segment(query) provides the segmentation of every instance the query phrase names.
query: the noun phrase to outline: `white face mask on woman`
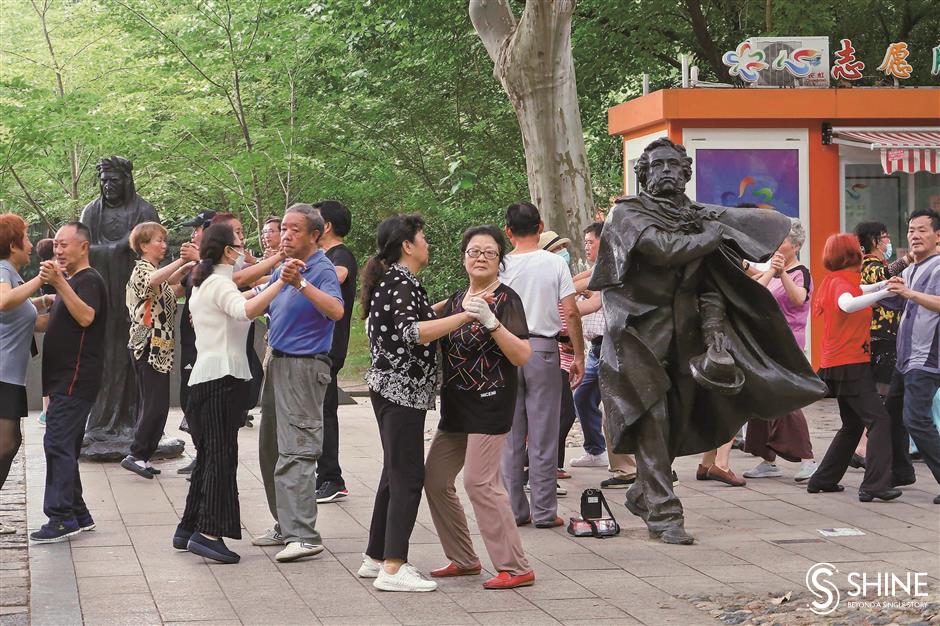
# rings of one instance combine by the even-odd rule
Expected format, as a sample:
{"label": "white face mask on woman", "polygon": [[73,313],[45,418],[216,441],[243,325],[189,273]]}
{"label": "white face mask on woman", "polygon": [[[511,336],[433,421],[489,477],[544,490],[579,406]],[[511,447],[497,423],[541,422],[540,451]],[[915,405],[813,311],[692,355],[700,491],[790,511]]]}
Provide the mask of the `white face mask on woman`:
{"label": "white face mask on woman", "polygon": [[569,251],[565,248],[563,248],[555,253],[559,256],[562,257],[566,264],[571,264],[571,259]]}
{"label": "white face mask on woman", "polygon": [[891,242],[889,241],[886,246],[884,252],[885,259],[890,259],[893,254],[893,246]]}
{"label": "white face mask on woman", "polygon": [[237,255],[234,261],[233,267],[233,271],[237,272],[244,268],[245,264],[245,255],[243,251],[237,253]]}

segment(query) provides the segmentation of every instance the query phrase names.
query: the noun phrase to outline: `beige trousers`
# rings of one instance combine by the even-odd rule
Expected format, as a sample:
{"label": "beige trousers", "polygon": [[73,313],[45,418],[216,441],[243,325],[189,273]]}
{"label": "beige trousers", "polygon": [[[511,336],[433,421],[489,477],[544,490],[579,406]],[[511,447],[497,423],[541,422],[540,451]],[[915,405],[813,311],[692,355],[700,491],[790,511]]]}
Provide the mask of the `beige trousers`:
{"label": "beige trousers", "polygon": [[487,551],[497,571],[520,575],[530,571],[507,493],[501,476],[500,459],[507,434],[495,435],[454,433],[437,430],[427,455],[425,469],[425,489],[432,518],[446,557],[458,566],[464,568],[475,567],[481,562],[474,549],[464,511],[455,489],[455,479],[463,468],[465,489],[468,495]]}

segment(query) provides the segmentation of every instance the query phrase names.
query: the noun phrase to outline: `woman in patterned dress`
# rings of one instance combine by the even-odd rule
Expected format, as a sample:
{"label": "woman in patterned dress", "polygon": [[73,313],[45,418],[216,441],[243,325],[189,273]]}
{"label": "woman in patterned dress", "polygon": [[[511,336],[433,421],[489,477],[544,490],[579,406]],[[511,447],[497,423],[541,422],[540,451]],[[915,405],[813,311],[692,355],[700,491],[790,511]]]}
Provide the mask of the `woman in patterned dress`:
{"label": "woman in patterned dress", "polygon": [[128,346],[136,374],[138,393],[138,414],[130,453],[121,462],[122,467],[148,479],[161,472],[149,462],[157,448],[165,426],[169,409],[169,395],[170,373],[173,363],[176,296],[172,286],[177,284],[195,263],[186,260],[189,244],[184,244],[179,258],[163,267],[158,267],[166,254],[166,228],[155,222],[143,222],[134,228],[129,237],[129,246],[139,256],[126,287],[126,304],[131,321]]}
{"label": "woman in patterned dress", "polygon": [[445,302],[443,315],[471,310],[479,319],[464,324],[441,338],[444,378],[441,390],[441,420],[427,456],[425,488],[432,518],[449,564],[430,573],[434,578],[480,574],[483,566],[473,547],[465,514],[454,487],[457,474],[463,469],[463,480],[485,545],[497,575],[483,583],[485,589],[504,589],[532,585],[535,577],[526,559],[508,495],[503,484],[500,465],[501,452],[512,424],[517,390],[517,367],[527,362],[531,354],[525,313],[521,299],[511,288],[500,283],[498,273],[506,252],[505,240],[497,227],[488,225],[470,228],[464,235],[460,248],[470,284]]}
{"label": "woman in patterned dress", "polygon": [[424,483],[424,425],[426,410],[434,408],[437,382],[436,340],[475,318],[468,312],[460,312],[438,320],[416,275],[428,264],[428,245],[423,232],[424,221],[418,214],[389,216],[377,228],[378,253],[368,261],[363,272],[361,307],[369,339],[372,362],[366,377],[383,447],[383,468],[376,495],[367,548],[358,575],[364,578],[374,578],[373,587],[386,591],[434,591],[438,584],[426,578],[408,562],[409,541],[415,523]]}

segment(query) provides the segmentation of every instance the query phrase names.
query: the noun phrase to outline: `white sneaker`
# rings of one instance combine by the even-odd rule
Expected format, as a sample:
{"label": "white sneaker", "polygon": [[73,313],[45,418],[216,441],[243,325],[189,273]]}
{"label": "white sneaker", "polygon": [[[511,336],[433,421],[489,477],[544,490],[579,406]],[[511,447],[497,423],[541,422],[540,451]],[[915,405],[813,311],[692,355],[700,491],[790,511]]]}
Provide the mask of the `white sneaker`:
{"label": "white sneaker", "polygon": [[742,473],[745,478],[760,478],[779,477],[783,474],[781,469],[774,464],[766,461],[763,461],[752,469]]}
{"label": "white sneaker", "polygon": [[270,529],[263,535],[252,539],[251,544],[255,546],[276,546],[285,544],[283,536],[275,529]]}
{"label": "white sneaker", "polygon": [[606,451],[598,455],[594,455],[586,452],[582,456],[572,460],[569,464],[574,467],[608,467],[608,456]]}
{"label": "white sneaker", "polygon": [[317,555],[323,551],[324,547],[319,544],[314,544],[299,541],[288,543],[285,548],[278,553],[275,557],[278,562],[290,562],[298,559]]}
{"label": "white sneaker", "polygon": [[361,578],[376,578],[378,577],[383,566],[383,562],[374,559],[363,553],[363,558],[362,563],[356,575]]}
{"label": "white sneaker", "polygon": [[808,480],[815,472],[817,468],[817,463],[813,460],[805,460],[801,462],[799,471],[795,474],[794,479],[797,482],[803,482]]}
{"label": "white sneaker", "polygon": [[373,582],[373,586],[377,589],[385,591],[420,592],[428,592],[436,590],[438,586],[436,582],[428,579],[409,563],[404,563],[395,575],[388,574],[382,566],[377,577]]}

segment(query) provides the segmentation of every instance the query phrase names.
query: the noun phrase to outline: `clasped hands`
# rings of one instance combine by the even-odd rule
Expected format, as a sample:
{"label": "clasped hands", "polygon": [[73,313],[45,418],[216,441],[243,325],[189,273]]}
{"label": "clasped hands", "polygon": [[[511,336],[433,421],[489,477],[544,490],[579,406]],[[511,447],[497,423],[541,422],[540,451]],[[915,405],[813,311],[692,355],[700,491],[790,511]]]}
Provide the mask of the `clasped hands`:
{"label": "clasped hands", "polygon": [[491,310],[488,302],[483,297],[477,296],[464,300],[463,307],[465,312],[471,317],[482,325],[489,331],[495,331],[499,326],[499,322],[492,310]]}
{"label": "clasped hands", "polygon": [[291,258],[284,261],[281,267],[281,271],[280,278],[286,283],[291,285],[296,288],[299,288],[303,277],[301,273],[305,268],[305,263],[298,259]]}
{"label": "clasped hands", "polygon": [[906,284],[904,280],[901,276],[895,276],[888,279],[886,289],[893,294],[898,295],[908,300],[914,292]]}
{"label": "clasped hands", "polygon": [[65,274],[56,261],[52,260],[48,260],[40,263],[40,270],[39,274],[41,281],[45,284],[49,284],[56,288],[60,288],[65,280]]}

